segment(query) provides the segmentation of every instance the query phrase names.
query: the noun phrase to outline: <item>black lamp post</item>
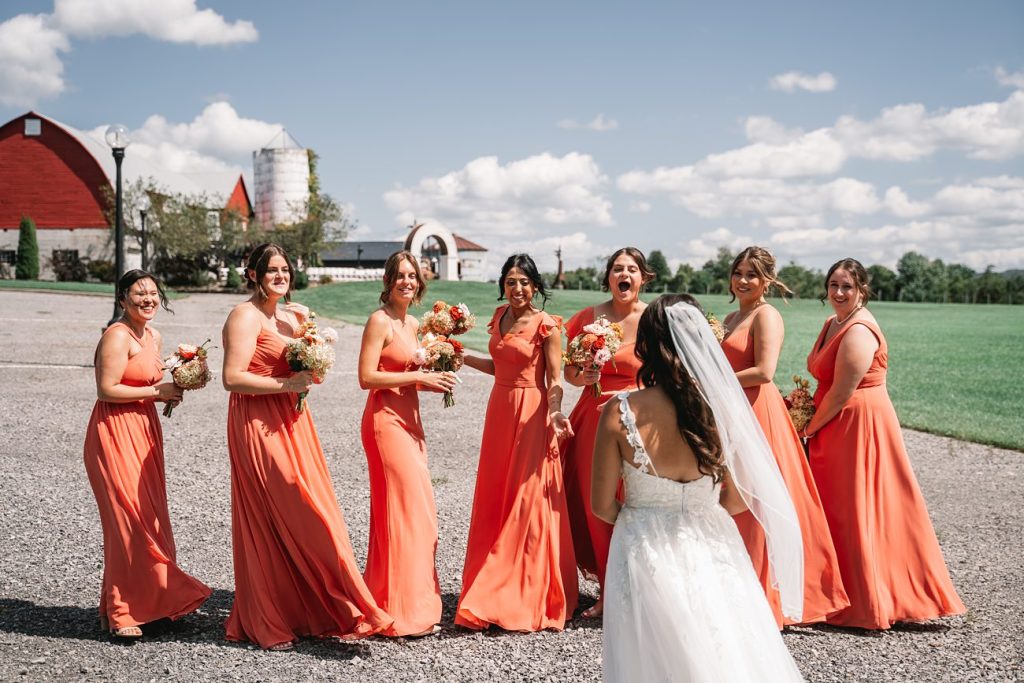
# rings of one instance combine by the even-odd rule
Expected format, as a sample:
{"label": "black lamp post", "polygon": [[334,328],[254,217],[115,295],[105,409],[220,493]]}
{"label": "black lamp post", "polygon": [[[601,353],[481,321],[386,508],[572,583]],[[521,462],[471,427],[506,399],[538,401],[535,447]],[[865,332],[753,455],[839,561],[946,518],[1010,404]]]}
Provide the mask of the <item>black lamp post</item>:
{"label": "black lamp post", "polygon": [[[115,265],[116,277],[115,282],[119,280],[125,271],[124,245],[123,206],[122,177],[121,166],[126,147],[131,143],[126,126],[118,124],[109,126],[105,134],[106,143],[111,147],[116,169],[115,202]],[[113,316],[108,325],[112,324],[121,317],[122,311],[119,302],[115,296]]]}
{"label": "black lamp post", "polygon": [[357,244],[357,267],[362,269],[361,260],[361,256],[364,251],[361,244]]}
{"label": "black lamp post", "polygon": [[150,207],[150,203],[148,195],[145,191],[139,199],[140,229],[141,270],[148,271],[148,258],[147,243],[146,224],[147,212]]}

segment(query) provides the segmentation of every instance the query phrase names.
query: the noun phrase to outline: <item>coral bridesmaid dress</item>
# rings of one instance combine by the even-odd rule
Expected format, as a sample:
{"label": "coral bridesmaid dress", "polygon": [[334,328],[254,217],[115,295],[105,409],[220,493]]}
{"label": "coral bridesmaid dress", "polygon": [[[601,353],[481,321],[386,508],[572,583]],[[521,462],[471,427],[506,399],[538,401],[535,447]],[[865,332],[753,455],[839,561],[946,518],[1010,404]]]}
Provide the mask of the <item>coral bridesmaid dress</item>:
{"label": "coral bridesmaid dress", "polygon": [[[104,540],[104,566],[99,613],[111,630],[149,623],[162,618],[176,619],[197,609],[212,593],[207,586],[184,572],[176,564],[176,551],[167,507],[162,431],[153,400],[141,400],[129,403],[96,402],[86,431],[84,462],[98,505]],[[128,328],[143,350],[130,358],[121,379],[122,384],[136,387],[156,385],[163,377],[163,365],[152,333],[147,327],[144,338],[140,339]]]}
{"label": "coral bridesmaid dress", "polygon": [[577,579],[558,446],[548,417],[543,342],[562,321],[541,311],[520,332],[501,335],[499,321],[507,306],[498,307],[489,325],[489,350],[495,366],[495,380],[486,413],[463,578],[463,586],[454,623],[478,630],[493,624],[507,630],[534,631],[549,628],[561,630],[577,604]]}
{"label": "coral bridesmaid dress", "polygon": [[839,561],[843,582],[852,606],[828,618],[829,624],[872,629],[887,629],[895,622],[925,620],[966,611],[952,584],[922,495],[910,465],[897,417],[885,384],[888,361],[886,340],[876,323],[858,319],[823,344],[831,318],[825,324],[808,359],[808,370],[819,382],[813,399],[818,406],[833,383],[837,351],[844,334],[856,324],[865,325],[876,337],[880,345],[870,367],[847,404],[810,440],[810,464],[824,507]]}
{"label": "coral bridesmaid dress", "polygon": [[[621,344],[612,361],[603,366],[600,379],[601,395],[595,396],[591,387],[585,387],[569,417],[574,434],[564,448],[564,469],[567,502],[577,565],[587,578],[596,579],[603,588],[610,541],[614,527],[593,515],[590,502],[592,462],[596,432],[601,410],[607,401],[623,391],[637,390],[636,376],[641,364],[634,352],[634,342]],[[593,322],[595,318],[593,306],[579,311],[566,323],[566,338],[570,340],[579,334],[583,327]]]}
{"label": "coral bridesmaid dress", "polygon": [[[423,429],[420,418],[418,394],[414,385],[399,388],[370,390],[362,420],[361,435],[368,462],[371,493],[369,547],[364,578],[378,605],[394,618],[394,624],[383,635],[400,636],[423,633],[440,621],[442,606],[435,562],[438,533],[435,503],[428,466]],[[378,367],[380,371],[401,372],[408,369],[414,349],[396,333],[393,340],[382,350]]]}
{"label": "coral bridesmaid dress", "polygon": [[[232,488],[232,531],[236,595],[226,626],[228,640],[253,641],[265,648],[293,641],[301,635],[359,638],[385,630],[394,621],[376,603],[359,572],[309,408],[299,413],[295,412],[296,393],[256,395],[230,393],[227,428]],[[285,357],[285,340],[275,333],[262,328],[248,371],[258,375],[280,377],[292,374]]]}
{"label": "coral bridesmaid dress", "polygon": [[[776,459],[797,513],[803,541],[804,565],[804,602],[801,623],[822,622],[829,615],[847,607],[850,603],[842,582],[837,558],[820,498],[803,449],[780,392],[774,383],[769,383],[744,388],[746,395]],[[783,617],[778,591],[770,585],[767,550],[763,529],[750,512],[746,511],[734,517],[769,602],[778,625],[797,623]],[[738,372],[755,366],[754,339],[750,332],[753,316],[725,338],[721,345],[734,371]]]}

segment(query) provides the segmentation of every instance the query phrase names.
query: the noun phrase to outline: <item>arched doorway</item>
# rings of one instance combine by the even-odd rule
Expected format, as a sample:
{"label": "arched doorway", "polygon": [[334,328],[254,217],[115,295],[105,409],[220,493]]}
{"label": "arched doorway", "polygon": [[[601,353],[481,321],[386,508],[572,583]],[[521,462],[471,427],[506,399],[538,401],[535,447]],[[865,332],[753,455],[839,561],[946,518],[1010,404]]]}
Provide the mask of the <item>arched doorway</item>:
{"label": "arched doorway", "polygon": [[404,243],[404,248],[420,259],[422,265],[429,265],[437,279],[446,280],[459,280],[459,256],[455,238],[451,232],[439,225],[428,226],[424,224],[416,224],[412,228]]}

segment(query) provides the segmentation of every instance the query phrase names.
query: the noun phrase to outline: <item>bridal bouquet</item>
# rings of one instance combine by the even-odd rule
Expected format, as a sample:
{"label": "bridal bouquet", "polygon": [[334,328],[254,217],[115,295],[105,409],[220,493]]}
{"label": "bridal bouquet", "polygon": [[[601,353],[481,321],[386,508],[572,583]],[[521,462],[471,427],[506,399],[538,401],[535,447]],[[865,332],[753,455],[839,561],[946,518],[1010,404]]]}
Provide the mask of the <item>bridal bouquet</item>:
{"label": "bridal bouquet", "polygon": [[[614,366],[613,357],[622,343],[623,333],[621,326],[617,323],[610,323],[605,316],[599,316],[595,321],[583,327],[582,331],[568,342],[567,349],[563,356],[563,362],[567,365],[573,365],[581,372],[588,369],[600,370],[607,362],[612,361]],[[593,396],[599,396],[601,392],[600,380],[592,385]]]}
{"label": "bridal bouquet", "polygon": [[[166,370],[170,371],[172,380],[175,385],[185,390],[195,390],[202,389],[213,378],[207,362],[208,351],[206,345],[211,341],[208,339],[199,345],[180,344],[174,353],[164,360]],[[166,417],[170,418],[177,402],[167,402],[162,413]]]}
{"label": "bridal bouquet", "polygon": [[433,305],[431,310],[424,314],[421,321],[420,334],[432,333],[439,336],[447,336],[464,334],[475,326],[476,320],[466,304],[462,303],[452,306],[443,301],[436,301]]}
{"label": "bridal bouquet", "polygon": [[[413,362],[426,370],[445,372],[445,371],[456,372],[464,365],[464,346],[457,340],[453,338],[434,334],[433,332],[426,332],[423,336],[421,346],[413,353]],[[452,391],[446,391],[443,398],[443,407],[448,408],[454,406],[456,402]]]}
{"label": "bridal bouquet", "polygon": [[727,331],[725,327],[712,312],[709,311],[704,314],[707,320],[717,341],[721,343],[726,335]]}
{"label": "bridal bouquet", "polygon": [[[476,325],[476,319],[466,304],[450,305],[440,300],[434,303],[430,311],[426,312],[422,317],[419,331],[422,336],[421,345],[414,354],[413,362],[426,370],[456,372],[463,366],[465,350],[462,344],[452,337],[468,332]],[[455,405],[454,393],[449,391],[444,393],[443,404],[446,409]]]}
{"label": "bridal bouquet", "polygon": [[805,428],[815,413],[815,407],[809,389],[810,384],[808,380],[802,378],[798,375],[793,375],[792,380],[796,386],[784,399],[791,419],[795,428],[798,432]]}
{"label": "bridal bouquet", "polygon": [[[293,371],[311,371],[314,384],[322,383],[335,361],[333,346],[339,336],[333,328],[327,327],[321,330],[316,321],[316,314],[311,311],[306,319],[300,324],[295,338],[286,345],[286,360]],[[295,408],[297,412],[303,413],[307,391],[299,393]]]}

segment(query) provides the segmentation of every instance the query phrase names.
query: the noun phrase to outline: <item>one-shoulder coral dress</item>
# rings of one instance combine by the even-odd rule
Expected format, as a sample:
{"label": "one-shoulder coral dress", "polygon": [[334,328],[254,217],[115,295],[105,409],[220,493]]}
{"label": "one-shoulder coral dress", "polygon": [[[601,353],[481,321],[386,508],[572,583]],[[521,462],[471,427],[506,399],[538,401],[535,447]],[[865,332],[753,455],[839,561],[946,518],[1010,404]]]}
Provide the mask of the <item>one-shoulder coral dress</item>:
{"label": "one-shoulder coral dress", "polygon": [[[598,580],[603,588],[609,546],[614,527],[593,515],[590,501],[592,465],[596,433],[602,406],[619,392],[637,390],[636,376],[641,364],[634,352],[634,342],[621,344],[612,360],[602,367],[600,380],[601,394],[595,395],[589,386],[584,388],[569,418],[574,434],[564,447],[564,468],[567,501],[577,565],[586,577]],[[566,339],[571,340],[595,319],[594,307],[589,307],[580,311],[566,323]]]}
{"label": "one-shoulder coral dress", "polygon": [[887,629],[898,621],[919,621],[966,612],[952,583],[921,492],[906,452],[898,419],[886,388],[888,353],[886,340],[877,324],[868,320],[856,320],[823,343],[831,318],[825,324],[807,360],[808,369],[818,382],[814,400],[818,406],[834,382],[837,351],[845,334],[856,325],[865,325],[880,342],[870,367],[847,403],[810,441],[810,464],[822,501],[837,554],[843,583],[852,606],[827,619],[830,624],[871,629]]}
{"label": "one-shoulder coral dress", "polygon": [[[308,404],[302,413],[295,412],[296,394],[287,392],[261,395],[234,393],[230,395],[227,428],[232,490],[232,529],[236,598],[226,625],[226,633],[229,640],[254,642],[265,648],[293,641],[299,636],[361,638],[388,629],[394,620],[378,606],[360,574]],[[247,371],[261,376],[284,377],[292,374],[285,356],[286,342],[279,334],[263,328]]]}
{"label": "one-shoulder coral dress", "polygon": [[[442,606],[435,562],[438,534],[435,504],[416,387],[411,385],[390,389],[374,389],[369,392],[361,426],[361,437],[369,468],[370,494],[370,520],[369,547],[364,578],[378,605],[394,618],[394,625],[383,635],[400,636],[423,633],[440,621]],[[402,372],[410,368],[414,349],[410,342],[395,334],[391,342],[382,349],[378,366],[381,371]]]}
{"label": "one-shoulder coral dress", "polygon": [[548,413],[543,342],[562,321],[543,312],[536,313],[521,331],[502,335],[499,321],[507,306],[498,307],[488,327],[491,334],[489,348],[496,374],[486,413],[463,576],[463,585],[454,623],[474,629],[484,629],[492,624],[507,630],[526,631],[563,628],[577,604],[578,586],[559,450]]}
{"label": "one-shoulder coral dress", "polygon": [[[804,573],[804,601],[801,623],[820,622],[850,604],[844,588],[837,559],[822,504],[801,444],[780,392],[773,382],[744,388],[747,397],[778,464],[798,517],[803,541]],[[779,592],[770,585],[767,549],[763,530],[751,513],[747,511],[734,517],[779,626],[794,622],[782,616]],[[751,330],[753,315],[723,339],[722,348],[734,371],[739,372],[755,365],[754,340]]]}
{"label": "one-shoulder coral dress", "polygon": [[[149,623],[162,618],[174,619],[194,611],[210,596],[212,590],[177,567],[175,543],[169,518],[165,478],[162,428],[152,399],[124,403],[96,402],[87,428],[84,449],[84,464],[97,501],[103,531],[104,551],[103,577],[99,613],[111,630]],[[152,386],[160,382],[163,374],[163,364],[152,332],[147,328],[142,339],[125,326],[143,349],[129,359],[121,380],[122,384],[135,387]]]}

